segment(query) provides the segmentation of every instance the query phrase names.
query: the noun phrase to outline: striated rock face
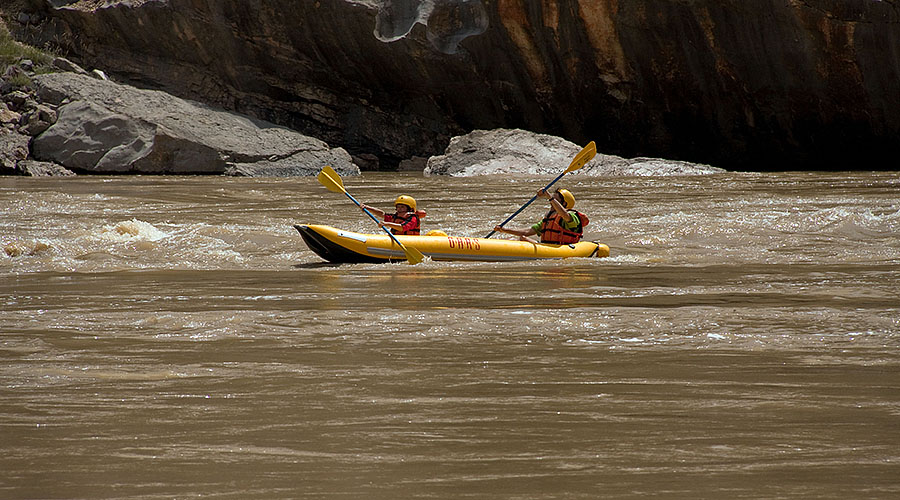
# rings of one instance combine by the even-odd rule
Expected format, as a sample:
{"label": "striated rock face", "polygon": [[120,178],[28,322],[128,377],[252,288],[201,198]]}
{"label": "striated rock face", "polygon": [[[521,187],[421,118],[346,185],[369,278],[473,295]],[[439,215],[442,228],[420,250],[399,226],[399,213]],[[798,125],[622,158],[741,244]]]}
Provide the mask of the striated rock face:
{"label": "striated rock face", "polygon": [[672,158],[732,168],[765,169],[832,168],[875,168],[871,161],[900,154],[900,3],[896,0],[545,0],[139,0],[103,1],[31,0],[26,23],[13,28],[19,37],[37,46],[52,42],[85,66],[101,69],[111,76],[259,117],[343,147],[356,156],[376,156],[384,169],[413,156],[427,157],[442,152],[452,137],[477,129],[518,128],[560,136],[580,145],[595,139],[601,151],[622,155]]}

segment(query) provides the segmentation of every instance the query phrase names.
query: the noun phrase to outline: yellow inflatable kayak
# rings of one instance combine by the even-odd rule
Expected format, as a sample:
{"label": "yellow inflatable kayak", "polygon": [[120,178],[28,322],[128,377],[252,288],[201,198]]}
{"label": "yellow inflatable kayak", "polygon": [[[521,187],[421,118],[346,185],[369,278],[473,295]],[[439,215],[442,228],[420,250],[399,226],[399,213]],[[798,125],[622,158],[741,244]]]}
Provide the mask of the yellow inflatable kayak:
{"label": "yellow inflatable kayak", "polygon": [[[566,245],[550,244],[537,244],[516,240],[492,239],[441,235],[431,236],[397,235],[397,239],[405,246],[414,248],[433,260],[452,261],[511,261],[541,259],[558,259],[574,257],[609,257],[609,246],[601,243],[586,241]],[[366,234],[353,232],[322,225],[294,225],[310,249],[326,260],[335,263],[353,263],[406,261],[406,253],[386,234]]]}

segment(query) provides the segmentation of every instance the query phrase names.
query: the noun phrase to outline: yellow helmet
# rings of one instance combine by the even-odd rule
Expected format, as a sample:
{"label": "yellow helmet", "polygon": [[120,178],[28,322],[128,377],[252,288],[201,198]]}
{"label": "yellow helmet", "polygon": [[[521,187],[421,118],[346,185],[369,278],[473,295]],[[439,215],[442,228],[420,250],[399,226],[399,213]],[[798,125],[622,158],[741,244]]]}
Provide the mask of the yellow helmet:
{"label": "yellow helmet", "polygon": [[393,205],[402,204],[406,205],[410,207],[412,211],[416,211],[416,200],[411,197],[407,195],[401,195],[397,197]]}
{"label": "yellow helmet", "polygon": [[449,236],[443,231],[434,229],[429,231],[424,235],[429,236]]}
{"label": "yellow helmet", "polygon": [[564,202],[564,207],[568,210],[572,209],[575,204],[575,198],[573,194],[569,191],[565,189],[557,189],[557,192],[561,194],[563,198]]}

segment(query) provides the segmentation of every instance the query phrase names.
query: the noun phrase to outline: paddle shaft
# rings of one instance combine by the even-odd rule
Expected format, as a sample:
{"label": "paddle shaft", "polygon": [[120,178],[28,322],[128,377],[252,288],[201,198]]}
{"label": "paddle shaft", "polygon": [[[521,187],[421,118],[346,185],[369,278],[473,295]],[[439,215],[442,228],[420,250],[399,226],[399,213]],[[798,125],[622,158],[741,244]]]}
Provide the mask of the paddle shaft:
{"label": "paddle shaft", "polygon": [[[537,199],[537,195],[535,195],[526,203],[519,209],[500,224],[499,226],[502,227],[520,213],[527,207]],[[544,188],[544,191],[549,190],[548,189],[565,175],[569,171],[564,171],[552,181]],[[490,238],[496,231],[492,230],[485,238]]]}
{"label": "paddle shaft", "polygon": [[[377,224],[385,231],[398,246],[405,249],[404,245],[400,242],[388,228],[382,225],[380,221],[367,209],[363,208],[363,211]],[[362,208],[360,203],[348,192],[344,190],[344,194],[354,203],[359,207]]]}

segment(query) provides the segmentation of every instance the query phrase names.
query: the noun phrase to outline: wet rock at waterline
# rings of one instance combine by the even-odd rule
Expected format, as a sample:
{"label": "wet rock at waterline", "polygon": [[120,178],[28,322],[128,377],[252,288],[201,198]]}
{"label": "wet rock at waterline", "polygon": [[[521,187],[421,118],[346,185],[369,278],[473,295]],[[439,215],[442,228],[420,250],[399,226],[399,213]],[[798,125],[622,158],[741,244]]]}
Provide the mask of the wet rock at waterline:
{"label": "wet rock at waterline", "polygon": [[[453,138],[443,155],[434,156],[428,159],[424,174],[431,175],[468,176],[510,174],[557,175],[565,170],[575,156],[583,147],[558,137],[534,133],[516,129],[498,129],[494,130],[477,130],[465,135]],[[611,176],[637,175],[642,176],[696,175],[724,172],[723,169],[701,164],[655,158],[640,158],[626,159],[618,156],[598,154],[577,172],[582,175]]]}

